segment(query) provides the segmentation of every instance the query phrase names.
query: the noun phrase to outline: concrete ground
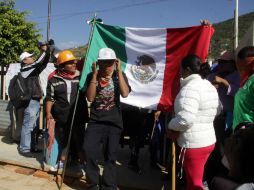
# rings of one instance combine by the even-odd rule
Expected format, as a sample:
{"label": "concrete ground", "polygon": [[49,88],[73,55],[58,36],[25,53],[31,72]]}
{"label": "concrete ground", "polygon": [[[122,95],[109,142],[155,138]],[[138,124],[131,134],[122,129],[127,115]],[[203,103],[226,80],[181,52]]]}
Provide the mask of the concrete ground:
{"label": "concrete ground", "polygon": [[[34,158],[26,158],[18,154],[17,149],[17,144],[10,143],[10,139],[5,136],[0,136],[0,190],[14,190],[19,189],[34,190],[45,189],[49,190],[54,189],[58,189],[56,181],[56,176],[47,173],[50,167],[43,162],[43,155],[41,154]],[[141,174],[136,173],[128,168],[127,165],[129,157],[129,150],[128,146],[123,147],[125,148],[120,148],[118,162],[121,164],[117,166],[119,190],[153,190],[170,189],[170,180],[165,181],[161,180],[161,171],[158,169],[151,169],[149,162],[149,154],[148,147],[143,148],[140,153],[140,160],[139,160],[142,171]],[[78,171],[74,171],[71,167],[66,173],[64,188],[62,189],[70,189],[85,190],[87,185],[84,177]],[[25,171],[15,168],[10,170],[8,165],[21,166],[21,168],[25,168],[24,167],[32,169],[34,171]],[[43,173],[35,174],[41,171],[45,171]]]}
{"label": "concrete ground", "polygon": [[[24,174],[20,174],[14,171],[14,169],[16,168],[5,165],[0,165],[0,190],[43,190],[47,189],[48,190],[54,190],[58,189],[57,185],[55,181],[49,179],[45,179],[40,177],[36,177],[32,175]],[[64,184],[62,190],[69,190],[74,189]]]}

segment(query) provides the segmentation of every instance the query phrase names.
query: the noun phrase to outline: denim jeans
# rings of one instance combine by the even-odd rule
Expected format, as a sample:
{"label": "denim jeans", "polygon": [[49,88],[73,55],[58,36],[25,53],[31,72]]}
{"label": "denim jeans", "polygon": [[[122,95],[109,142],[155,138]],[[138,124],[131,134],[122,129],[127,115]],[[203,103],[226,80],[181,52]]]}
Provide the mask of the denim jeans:
{"label": "denim jeans", "polygon": [[31,148],[35,148],[35,130],[37,129],[38,123],[40,106],[40,102],[37,100],[35,100],[31,99],[28,106],[25,108],[24,112],[24,116],[22,126],[21,134],[21,138],[19,150],[22,152],[30,152]]}

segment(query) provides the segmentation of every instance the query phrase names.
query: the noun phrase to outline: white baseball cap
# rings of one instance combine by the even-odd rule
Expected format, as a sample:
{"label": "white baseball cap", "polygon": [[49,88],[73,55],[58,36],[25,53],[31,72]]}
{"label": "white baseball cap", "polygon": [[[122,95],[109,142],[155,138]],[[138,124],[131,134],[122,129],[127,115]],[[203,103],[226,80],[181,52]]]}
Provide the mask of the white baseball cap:
{"label": "white baseball cap", "polygon": [[116,59],[116,55],[114,51],[115,50],[113,50],[109,48],[101,48],[99,52],[98,60],[114,60]]}
{"label": "white baseball cap", "polygon": [[23,60],[29,57],[33,56],[34,55],[27,52],[24,52],[20,55],[19,60],[21,62],[23,62]]}

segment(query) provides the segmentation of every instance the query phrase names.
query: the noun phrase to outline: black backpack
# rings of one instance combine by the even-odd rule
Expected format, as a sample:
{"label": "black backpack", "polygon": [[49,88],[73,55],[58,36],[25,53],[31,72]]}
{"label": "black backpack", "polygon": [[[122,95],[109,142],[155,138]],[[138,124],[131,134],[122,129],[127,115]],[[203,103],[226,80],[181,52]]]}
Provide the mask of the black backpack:
{"label": "black backpack", "polygon": [[27,107],[32,97],[32,91],[31,80],[28,78],[26,78],[22,77],[21,73],[19,73],[13,77],[10,81],[8,92],[10,100],[15,108]]}

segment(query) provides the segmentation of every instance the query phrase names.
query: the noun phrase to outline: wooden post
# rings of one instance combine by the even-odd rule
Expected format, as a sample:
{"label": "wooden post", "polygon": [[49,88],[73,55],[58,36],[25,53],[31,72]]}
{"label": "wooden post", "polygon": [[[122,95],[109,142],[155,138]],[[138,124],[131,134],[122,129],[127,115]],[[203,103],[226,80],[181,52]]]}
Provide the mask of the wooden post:
{"label": "wooden post", "polygon": [[44,109],[43,102],[43,98],[41,98],[40,101],[40,107],[39,122],[39,129],[43,130],[44,129],[43,125],[44,127],[44,113],[43,115]]}
{"label": "wooden post", "polygon": [[176,142],[172,141],[172,151],[171,149],[172,153],[172,175],[171,186],[171,190],[175,190],[176,188],[176,154],[175,147],[175,143]]}
{"label": "wooden post", "polygon": [[1,99],[6,100],[6,89],[7,91],[6,86],[6,77],[7,67],[5,66],[2,67],[3,75],[2,85],[3,89],[2,87],[3,91],[3,98]]}
{"label": "wooden post", "polygon": [[0,88],[1,96],[0,94],[0,99],[3,99],[5,91],[4,90],[4,66],[1,66],[0,69],[0,84],[1,84]]}

